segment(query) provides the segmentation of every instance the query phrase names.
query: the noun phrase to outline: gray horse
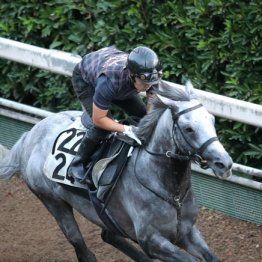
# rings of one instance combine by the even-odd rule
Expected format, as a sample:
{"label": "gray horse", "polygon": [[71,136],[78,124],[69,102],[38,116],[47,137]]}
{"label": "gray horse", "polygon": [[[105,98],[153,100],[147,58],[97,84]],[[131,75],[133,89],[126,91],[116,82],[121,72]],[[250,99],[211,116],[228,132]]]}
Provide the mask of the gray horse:
{"label": "gray horse", "polygon": [[[52,115],[39,122],[29,132],[25,133],[13,147],[5,158],[1,160],[0,179],[7,180],[19,172],[30,189],[43,203],[56,220],[67,239],[73,246],[79,261],[96,261],[94,254],[89,250],[85,243],[73,214],[74,208],[89,220],[102,228],[102,239],[123,252],[135,261],[151,261],[157,259],[164,261],[219,261],[216,255],[211,251],[195,224],[198,212],[196,200],[191,187],[191,176],[190,165],[192,161],[196,161],[204,168],[211,168],[217,177],[224,178],[231,174],[232,160],[217,138],[214,126],[214,117],[203,107],[194,94],[191,83],[187,83],[185,89],[175,87],[163,82],[155,99],[153,110],[142,119],[138,126],[137,135],[144,144],[135,148],[125,167],[108,204],[107,211],[125,233],[125,237],[112,233],[99,218],[91,202],[84,196],[74,193],[61,185],[48,179],[43,173],[43,167],[46,159],[58,134],[71,124],[75,117],[79,116],[82,112],[64,112]],[[139,250],[126,239],[131,239],[141,247]]]}

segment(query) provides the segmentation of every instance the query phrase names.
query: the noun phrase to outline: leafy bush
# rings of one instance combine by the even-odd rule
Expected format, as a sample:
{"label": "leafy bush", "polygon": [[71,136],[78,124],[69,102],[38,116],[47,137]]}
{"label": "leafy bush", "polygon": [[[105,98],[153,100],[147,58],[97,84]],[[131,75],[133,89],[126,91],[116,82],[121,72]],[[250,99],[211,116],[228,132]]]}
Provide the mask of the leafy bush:
{"label": "leafy bush", "polygon": [[[0,24],[1,36],[26,43],[46,48],[53,48],[82,55],[105,46],[114,45],[123,50],[128,51],[138,45],[148,45],[158,53],[164,68],[164,78],[173,82],[182,83],[189,77],[197,88],[260,104],[262,103],[261,86],[262,50],[261,46],[262,2],[257,0],[243,1],[203,0],[193,1],[172,0],[168,1],[148,0],[95,0],[59,0],[49,1],[23,0],[11,1],[2,0],[1,5],[1,17]],[[72,89],[70,79],[41,70],[17,64],[13,62],[0,60],[0,93],[4,97],[50,110],[57,111],[68,109],[80,108]],[[261,129],[234,122],[219,119],[217,126],[218,132],[225,146],[236,161],[255,166],[261,167],[262,146],[261,141]]]}

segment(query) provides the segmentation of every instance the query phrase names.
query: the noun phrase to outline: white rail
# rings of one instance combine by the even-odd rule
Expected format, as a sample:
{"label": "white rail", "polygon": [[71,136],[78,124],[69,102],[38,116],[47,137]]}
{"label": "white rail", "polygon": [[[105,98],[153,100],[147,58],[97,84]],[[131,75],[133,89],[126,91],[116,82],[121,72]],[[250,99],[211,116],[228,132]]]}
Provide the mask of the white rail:
{"label": "white rail", "polygon": [[47,70],[55,73],[64,75],[71,76],[75,64],[81,60],[81,56],[57,50],[46,49],[31,45],[15,41],[0,37],[0,58],[2,58],[13,61]]}
{"label": "white rail", "polygon": [[[71,76],[75,64],[81,60],[80,56],[69,53],[56,50],[50,50],[19,42],[3,38],[0,37],[0,58],[3,58],[47,70],[56,73]],[[196,89],[196,91],[201,101],[204,105],[212,114],[229,119],[252,125],[259,127],[262,127],[262,106],[255,104],[219,95]],[[176,84],[168,82],[171,84],[177,85]]]}
{"label": "white rail", "polygon": [[54,113],[44,110],[40,109],[9,100],[2,98],[0,98],[0,115],[2,115],[11,118],[23,121],[28,123],[35,124],[40,120]]}
{"label": "white rail", "polygon": [[[232,174],[231,176],[225,179],[225,180],[238,184],[258,190],[262,191],[262,183],[251,179],[242,177]],[[260,170],[245,166],[243,166],[244,168],[242,169],[238,167],[242,165],[240,165],[235,163],[233,165],[233,171],[238,171],[245,174],[246,172],[246,170],[252,170],[252,173],[256,173],[262,177],[261,174],[262,171]],[[192,164],[191,167],[192,170],[196,172],[210,176],[215,177],[215,176],[211,170],[209,169],[205,169],[207,170],[202,169],[198,166],[196,164]]]}
{"label": "white rail", "polygon": [[[69,53],[56,50],[50,50],[22,43],[0,37],[0,58],[6,59],[43,69],[59,74],[70,76],[75,65],[77,63],[81,60],[80,56]],[[213,114],[217,116],[260,127],[262,127],[262,106],[255,104],[215,94],[208,92],[196,89],[199,98],[205,107]],[[9,117],[35,124],[37,121],[53,113],[47,111],[24,105],[6,99],[0,98],[0,114]],[[258,169],[234,163],[233,170],[252,176],[262,177],[262,171]],[[241,184],[262,190],[262,184],[258,182],[249,179],[232,176],[229,180],[236,183]],[[198,172],[213,176],[211,172],[200,169],[195,165],[192,165],[192,169]],[[168,82],[170,84],[182,88],[183,86]]]}

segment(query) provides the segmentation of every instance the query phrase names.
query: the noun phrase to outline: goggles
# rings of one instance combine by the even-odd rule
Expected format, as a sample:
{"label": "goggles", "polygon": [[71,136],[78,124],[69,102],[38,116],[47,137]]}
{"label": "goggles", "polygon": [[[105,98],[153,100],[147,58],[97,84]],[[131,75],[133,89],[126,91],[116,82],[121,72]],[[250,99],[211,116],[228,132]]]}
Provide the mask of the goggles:
{"label": "goggles", "polygon": [[158,83],[162,76],[163,75],[162,70],[158,72],[148,73],[143,73],[135,75],[137,77],[145,83],[151,84],[155,84]]}

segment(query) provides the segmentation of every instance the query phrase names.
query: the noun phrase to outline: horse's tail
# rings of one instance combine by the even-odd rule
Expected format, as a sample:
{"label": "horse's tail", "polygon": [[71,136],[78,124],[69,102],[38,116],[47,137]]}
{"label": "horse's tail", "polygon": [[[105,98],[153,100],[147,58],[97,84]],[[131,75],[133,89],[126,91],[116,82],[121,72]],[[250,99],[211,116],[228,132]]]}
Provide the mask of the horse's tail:
{"label": "horse's tail", "polygon": [[18,174],[21,169],[20,166],[20,158],[23,154],[23,149],[24,151],[23,144],[24,140],[26,137],[27,133],[24,133],[21,137],[12,148],[11,150],[8,150],[1,146],[0,151],[0,180],[7,180],[11,179],[14,175]]}

